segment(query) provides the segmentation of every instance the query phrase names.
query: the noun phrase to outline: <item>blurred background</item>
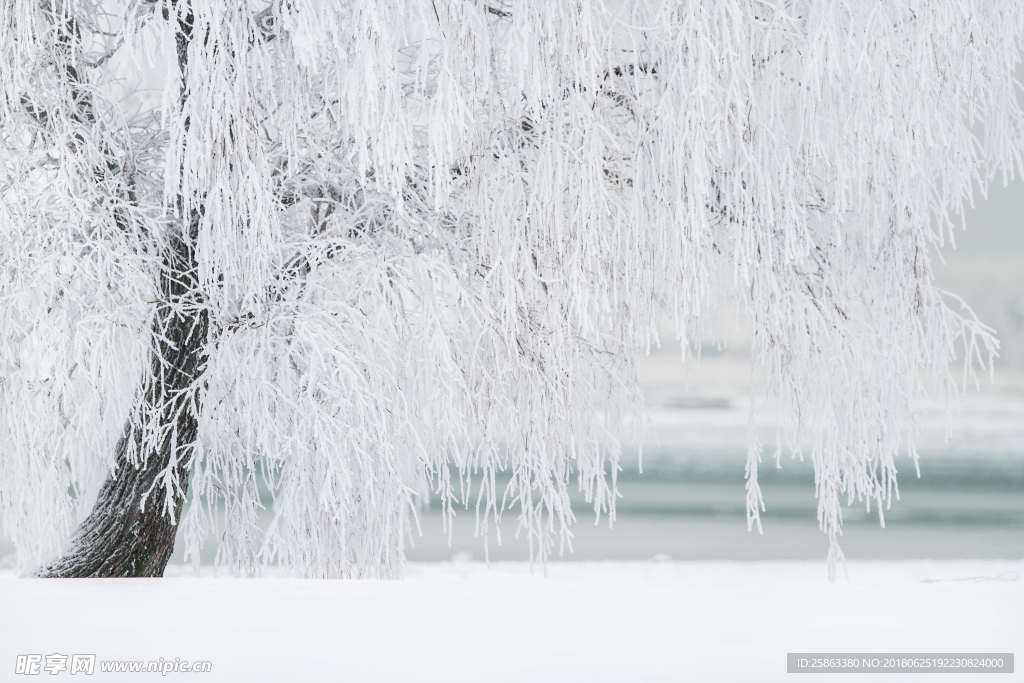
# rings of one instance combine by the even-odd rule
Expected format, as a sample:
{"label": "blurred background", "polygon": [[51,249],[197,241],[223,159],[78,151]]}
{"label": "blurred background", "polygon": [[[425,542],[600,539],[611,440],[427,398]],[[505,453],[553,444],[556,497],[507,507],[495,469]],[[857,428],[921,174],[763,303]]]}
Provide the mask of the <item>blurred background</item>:
{"label": "blurred background", "polygon": [[[778,470],[772,457],[773,435],[767,424],[756,426],[767,457],[762,461],[760,479],[767,510],[762,513],[763,536],[746,530],[744,467],[749,429],[749,362],[745,329],[718,329],[724,348],[707,345],[699,362],[680,363],[679,349],[671,344],[640,360],[641,381],[651,416],[640,475],[635,453],[624,456],[616,523],[610,530],[605,520],[595,526],[593,511],[580,499],[577,504],[573,551],[561,559],[724,559],[728,560],[823,559],[828,545],[817,524],[811,464],[784,458]],[[960,410],[950,418],[940,405],[925,413],[921,422],[920,479],[909,457],[898,460],[900,499],[885,513],[886,527],[881,529],[877,514],[858,507],[846,509],[842,546],[848,559],[975,559],[1024,557],[1024,232],[1020,224],[1024,209],[1024,182],[996,188],[965,217],[966,228],[938,270],[940,285],[964,298],[982,321],[996,329],[1002,346],[993,381],[966,393]],[[484,559],[482,540],[475,538],[473,510],[461,511],[452,529],[450,546],[437,509],[424,512],[422,536],[408,553],[411,560]],[[515,538],[516,522],[511,515],[502,525],[502,545],[487,548],[491,560],[528,559],[526,541]]]}

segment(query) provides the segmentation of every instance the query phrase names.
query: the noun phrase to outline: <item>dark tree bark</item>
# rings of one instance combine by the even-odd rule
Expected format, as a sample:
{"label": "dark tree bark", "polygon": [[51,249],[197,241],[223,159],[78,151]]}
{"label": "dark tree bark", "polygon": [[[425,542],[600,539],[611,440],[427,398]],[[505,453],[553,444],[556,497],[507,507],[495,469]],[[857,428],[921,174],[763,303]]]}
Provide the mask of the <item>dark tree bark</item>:
{"label": "dark tree bark", "polygon": [[[173,551],[178,517],[187,495],[204,388],[201,377],[207,361],[209,321],[198,276],[196,245],[203,206],[180,195],[177,199],[180,224],[163,245],[156,312],[153,320],[150,356],[138,402],[115,449],[115,467],[99,493],[93,509],[73,535],[67,553],[37,571],[39,577],[122,577],[161,576]],[[72,91],[72,119],[85,128],[97,124],[93,101],[77,67],[77,54],[82,39],[76,18],[48,9],[55,26],[59,49],[58,74]],[[148,0],[158,3],[163,19],[176,24],[175,46],[180,79],[180,105],[184,107],[188,97],[189,48],[193,41],[195,20],[189,0]],[[276,5],[269,5],[254,17],[256,30],[254,44],[269,42],[277,37]],[[97,182],[109,184],[110,178],[119,178],[123,170],[113,150],[103,147],[104,163],[93,171]],[[280,279],[292,279],[313,267],[308,258],[289,260]],[[134,182],[126,177],[121,200],[130,206],[136,203]],[[25,100],[26,111],[43,123],[47,114]],[[116,225],[128,231],[131,220],[122,212],[113,215]],[[161,475],[172,471],[176,486],[169,492]]]}
{"label": "dark tree bark", "polygon": [[[92,510],[76,531],[65,554],[37,571],[39,577],[161,577],[174,548],[178,519],[188,491],[192,458],[196,444],[203,389],[199,380],[205,366],[209,331],[208,313],[199,297],[200,287],[195,246],[201,212],[186,210],[184,200],[178,199],[181,228],[172,234],[163,249],[148,368],[138,402],[115,449],[115,468],[102,487]],[[193,35],[193,16],[186,0],[166,0],[163,17],[177,22],[176,49],[182,82],[182,104],[187,94],[188,47]],[[78,25],[66,16],[58,26],[58,35],[68,53],[77,42]],[[75,101],[91,116],[91,100],[85,98],[77,70],[70,66],[64,75],[76,93]],[[169,491],[160,476],[172,468],[176,487]],[[144,436],[142,429],[155,427],[158,438]]]}
{"label": "dark tree bark", "polygon": [[[177,524],[164,508],[169,502],[179,514],[188,489],[191,455],[197,439],[197,422],[202,387],[195,385],[205,366],[208,325],[207,312],[194,298],[198,286],[195,253],[190,241],[177,236],[164,254],[160,278],[160,297],[153,323],[153,339],[147,376],[140,401],[116,449],[116,469],[101,488],[93,509],[76,531],[67,554],[37,571],[40,577],[124,577],[161,576],[173,550]],[[138,423],[155,420],[160,432],[158,444],[147,451]],[[169,493],[158,477],[167,467],[173,467],[179,487]],[[131,461],[132,452],[144,457],[141,467]]]}

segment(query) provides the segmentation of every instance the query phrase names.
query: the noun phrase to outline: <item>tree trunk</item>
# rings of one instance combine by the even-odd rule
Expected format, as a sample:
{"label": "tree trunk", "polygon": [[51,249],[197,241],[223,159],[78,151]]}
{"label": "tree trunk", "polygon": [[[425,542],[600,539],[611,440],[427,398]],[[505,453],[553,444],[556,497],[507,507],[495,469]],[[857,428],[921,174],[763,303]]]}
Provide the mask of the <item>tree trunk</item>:
{"label": "tree trunk", "polygon": [[[162,260],[159,301],[154,318],[150,362],[139,401],[116,448],[116,468],[102,487],[92,511],[75,532],[67,554],[37,571],[39,577],[128,577],[161,576],[173,550],[178,517],[188,489],[191,461],[197,439],[197,420],[203,387],[194,384],[205,366],[208,331],[207,312],[194,297],[198,289],[196,261],[193,245],[178,235],[168,247]],[[168,468],[173,467],[179,487],[169,493],[158,476]],[[143,437],[141,426],[156,427],[160,438]],[[173,517],[164,510],[168,503],[175,512]]]}

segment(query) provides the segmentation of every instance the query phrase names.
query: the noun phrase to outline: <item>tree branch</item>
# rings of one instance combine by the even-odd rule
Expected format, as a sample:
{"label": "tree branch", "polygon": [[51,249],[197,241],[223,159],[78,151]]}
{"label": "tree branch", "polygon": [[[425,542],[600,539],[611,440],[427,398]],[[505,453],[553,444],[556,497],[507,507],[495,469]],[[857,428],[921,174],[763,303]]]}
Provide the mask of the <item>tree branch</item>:
{"label": "tree branch", "polygon": [[[73,150],[88,143],[87,130],[99,129],[99,121],[91,92],[77,65],[77,53],[81,40],[81,31],[77,20],[73,15],[60,13],[49,3],[45,3],[42,9],[56,29],[55,69],[68,89],[70,104],[68,115],[74,126],[70,145]],[[96,185],[113,186],[117,200],[111,208],[111,216],[116,226],[125,234],[131,234],[133,228],[140,227],[130,214],[129,207],[137,207],[137,194],[134,180],[121,157],[106,141],[100,138],[97,145],[102,160],[92,170]],[[26,93],[20,99],[23,107],[30,117],[43,127],[49,129],[54,119],[53,113],[38,107]],[[144,240],[140,245],[144,250]]]}

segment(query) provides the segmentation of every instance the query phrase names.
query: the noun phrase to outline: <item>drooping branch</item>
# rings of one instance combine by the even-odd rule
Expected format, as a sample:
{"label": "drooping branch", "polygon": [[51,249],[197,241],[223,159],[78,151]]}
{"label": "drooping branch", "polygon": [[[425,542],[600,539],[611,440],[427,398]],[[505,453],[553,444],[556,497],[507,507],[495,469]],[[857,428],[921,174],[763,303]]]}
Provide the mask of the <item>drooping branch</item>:
{"label": "drooping branch", "polygon": [[[294,283],[302,281],[323,264],[331,260],[345,248],[345,239],[322,239],[329,219],[338,203],[340,189],[331,190],[326,184],[318,183],[315,194],[310,196],[313,214],[312,229],[309,234],[313,246],[286,259],[265,289],[261,303],[279,303]],[[602,85],[596,90],[597,96],[610,97],[616,104],[629,107],[625,97],[604,84],[615,79],[642,76],[658,76],[658,67],[656,63],[638,62],[609,67],[601,76]],[[528,145],[535,133],[536,121],[528,114],[524,114],[510,128],[520,133],[520,145]],[[242,314],[223,325],[225,331],[261,324],[257,315],[251,311]],[[420,178],[407,178],[407,195],[415,195],[424,191],[425,176]],[[471,173],[471,160],[451,166],[451,176],[456,179]],[[370,220],[356,220],[356,226],[350,229],[348,237],[366,235]],[[632,184],[630,179],[623,179],[610,169],[605,169],[605,175],[612,183]],[[291,191],[281,205],[286,209],[297,202],[302,193]],[[535,252],[530,260],[540,278],[540,265]],[[496,151],[490,155],[497,160],[503,155]],[[541,276],[541,287],[546,291],[547,285]],[[577,91],[584,92],[588,89],[579,85]],[[317,153],[314,158],[319,159],[323,153]],[[273,5],[263,12],[273,9]]]}
{"label": "drooping branch", "polygon": [[[137,219],[138,199],[134,175],[125,154],[118,153],[102,134],[103,125],[98,114],[91,88],[79,67],[80,59],[81,31],[78,20],[65,9],[58,10],[50,3],[44,3],[43,8],[55,31],[54,67],[67,92],[65,113],[71,124],[70,138],[67,144],[72,154],[86,148],[95,140],[99,158],[92,168],[92,176],[97,187],[107,189],[113,196],[110,211],[113,222],[122,233],[140,237],[130,242],[143,251],[147,251],[148,231],[144,222]],[[26,93],[20,98],[24,110],[38,124],[48,131],[55,123],[57,112],[48,111],[35,104]],[[96,131],[102,131],[98,137]]]}

